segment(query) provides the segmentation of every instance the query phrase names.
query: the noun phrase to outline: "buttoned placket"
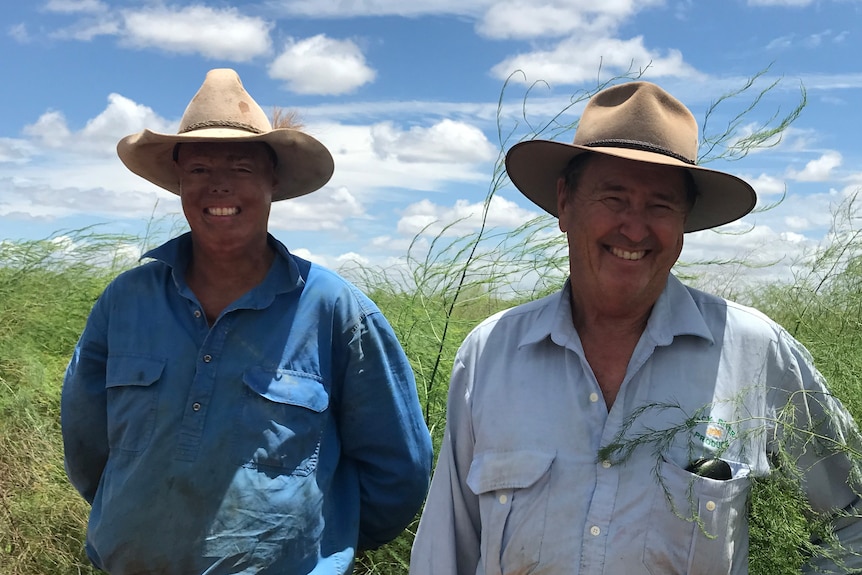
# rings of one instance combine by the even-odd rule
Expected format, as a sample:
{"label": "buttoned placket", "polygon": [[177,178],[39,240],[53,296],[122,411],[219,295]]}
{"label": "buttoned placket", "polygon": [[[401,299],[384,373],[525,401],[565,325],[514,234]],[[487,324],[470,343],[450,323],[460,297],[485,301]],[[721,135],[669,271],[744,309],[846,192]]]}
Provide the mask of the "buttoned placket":
{"label": "buttoned placket", "polygon": [[230,317],[223,314],[210,329],[204,315],[196,303],[190,302],[194,307],[192,313],[196,330],[206,334],[199,350],[194,377],[189,392],[180,427],[176,456],[179,460],[192,461],[196,458],[202,438],[208,410],[215,388],[216,377],[230,323]]}
{"label": "buttoned placket", "polygon": [[[618,470],[609,459],[599,459],[595,465],[595,488],[590,502],[584,527],[580,572],[581,574],[603,573],[606,551],[606,544],[617,491],[619,486],[619,477]],[[603,422],[600,445],[608,445],[615,437],[620,424],[620,410],[608,412],[599,392],[591,391],[589,397],[594,421]]]}

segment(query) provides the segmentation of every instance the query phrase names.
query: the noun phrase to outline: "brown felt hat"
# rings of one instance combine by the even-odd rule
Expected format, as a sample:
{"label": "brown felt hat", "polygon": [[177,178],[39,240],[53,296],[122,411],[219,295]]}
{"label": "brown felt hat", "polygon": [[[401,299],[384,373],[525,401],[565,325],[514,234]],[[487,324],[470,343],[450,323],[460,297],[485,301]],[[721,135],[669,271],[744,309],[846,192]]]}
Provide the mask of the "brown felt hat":
{"label": "brown felt hat", "polygon": [[122,138],[117,146],[117,153],[124,164],[134,173],[175,194],[180,194],[180,186],[174,166],[174,148],[178,143],[201,142],[262,142],[269,145],[277,156],[276,169],[278,186],[271,199],[275,201],[304,195],[319,189],[329,181],[334,170],[334,162],[328,149],[316,139],[298,130],[287,128],[273,128],[266,114],[244,88],[237,73],[231,69],[215,69],[208,72],[202,86],[188,105],[182,117],[177,134],[161,134],[147,130]]}
{"label": "brown felt hat", "polygon": [[604,89],[593,96],[584,108],[572,144],[545,140],[531,140],[518,143],[509,150],[506,157],[506,169],[512,182],[529,199],[552,215],[557,216],[556,183],[573,157],[586,152],[603,154],[638,161],[687,169],[695,181],[698,195],[686,222],[685,233],[715,227],[741,218],[755,208],[756,194],[748,183],[730,174],[697,166],[698,125],[690,111],[680,102],[655,84],[640,81],[624,83]]}

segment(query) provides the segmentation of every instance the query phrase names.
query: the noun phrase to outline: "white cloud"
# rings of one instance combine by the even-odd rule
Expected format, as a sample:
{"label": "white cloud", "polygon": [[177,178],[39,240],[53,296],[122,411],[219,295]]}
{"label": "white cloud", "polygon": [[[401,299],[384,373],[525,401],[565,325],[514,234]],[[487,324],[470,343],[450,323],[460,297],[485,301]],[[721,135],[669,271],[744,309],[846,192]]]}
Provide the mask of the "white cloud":
{"label": "white cloud", "polygon": [[399,202],[407,194],[417,194],[421,191],[439,190],[453,182],[486,182],[490,177],[483,164],[464,162],[451,162],[443,170],[438,162],[418,162],[407,164],[394,156],[381,157],[375,149],[375,132],[380,130],[374,125],[346,125],[329,123],[308,126],[306,130],[328,146],[334,158],[336,168],[330,186],[346,186],[366,203],[397,194]]}
{"label": "white cloud", "polygon": [[260,18],[244,16],[236,8],[214,9],[200,4],[177,9],[161,7],[123,12],[123,43],[136,48],[155,48],[169,52],[189,54],[196,53],[208,58],[239,62],[244,62],[269,53],[271,49],[270,31],[273,25]]}
{"label": "white cloud", "polygon": [[90,155],[94,153],[109,157],[115,157],[115,148],[119,139],[132,133],[139,131],[145,127],[155,131],[170,131],[171,124],[161,118],[148,107],[136,103],[116,93],[108,95],[108,105],[104,111],[87,122],[83,129],[73,132],[67,124],[67,120],[61,112],[55,111],[46,112],[33,124],[24,127],[24,133],[44,148],[55,149],[63,148],[67,155]]}
{"label": "white cloud", "polygon": [[90,41],[99,36],[115,36],[121,33],[122,26],[120,21],[111,16],[106,16],[96,19],[87,19],[79,21],[75,25],[59,31],[52,36],[62,39],[72,39],[86,42]]}
{"label": "white cloud", "polygon": [[[421,233],[433,235],[442,234],[449,237],[457,237],[478,230],[482,223],[483,203],[472,203],[466,200],[457,200],[452,207],[437,205],[426,198],[407,207],[397,225],[398,233],[411,238]],[[504,198],[498,194],[492,197],[489,207],[486,222],[486,229],[497,228],[513,229],[536,217],[537,212],[524,209],[513,202]]]}
{"label": "white cloud", "polygon": [[49,12],[62,13],[68,14],[71,13],[92,13],[103,12],[107,10],[106,4],[98,0],[50,0],[45,4],[44,9]]}
{"label": "white cloud", "polygon": [[[119,191],[113,188],[107,189],[103,187],[85,188],[77,186],[73,177],[69,180],[72,184],[65,188],[56,180],[64,175],[70,175],[76,170],[87,170],[89,166],[81,165],[74,168],[60,169],[58,173],[41,180],[34,173],[30,173],[28,178],[18,181],[0,177],[0,183],[4,191],[0,200],[0,217],[12,214],[38,219],[53,219],[82,214],[90,214],[117,219],[132,218],[146,219],[155,212],[164,215],[171,202],[165,202],[162,194],[153,190],[147,191]],[[105,178],[101,184],[114,184],[112,180]]]}
{"label": "white cloud", "polygon": [[17,42],[23,44],[30,42],[30,38],[29,33],[25,24],[23,23],[19,23],[8,28],[8,32],[9,36]]}
{"label": "white cloud", "polygon": [[376,72],[366,64],[365,58],[360,49],[353,41],[332,39],[324,35],[318,35],[302,40],[288,39],[282,52],[272,63],[269,68],[270,77],[286,81],[288,89],[296,93],[305,94],[332,95],[348,93],[374,80]]}
{"label": "white cloud", "polygon": [[758,197],[758,203],[763,204],[765,199],[769,198],[766,203],[773,201],[783,195],[786,190],[786,184],[784,180],[775,177],[768,174],[762,174],[754,179],[745,179],[754,189]]}
{"label": "white cloud", "polygon": [[479,33],[492,38],[542,38],[575,35],[596,38],[609,33],[637,12],[652,5],[662,4],[662,0],[611,0],[597,3],[593,0],[506,0],[492,5],[485,14],[477,26]]}
{"label": "white cloud", "polygon": [[35,149],[29,142],[20,139],[4,138],[0,137],[0,165],[4,163],[20,164],[25,163],[36,153]]}
{"label": "white cloud", "polygon": [[318,18],[345,18],[365,16],[394,16],[411,17],[436,14],[453,15],[475,15],[482,12],[486,6],[493,4],[494,0],[416,0],[409,2],[401,0],[367,0],[346,2],[342,0],[281,0],[275,8],[289,15],[297,15]]}
{"label": "white cloud", "polygon": [[801,171],[788,170],[788,177],[799,181],[812,182],[821,182],[829,180],[833,169],[839,167],[842,163],[843,159],[841,154],[836,151],[828,151],[815,160],[809,161]]}
{"label": "white cloud", "polygon": [[792,34],[779,37],[772,40],[766,45],[766,50],[776,50],[787,49],[793,46],[794,37]]}
{"label": "white cloud", "polygon": [[297,198],[272,203],[270,222],[271,228],[292,231],[320,230],[337,231],[342,231],[346,229],[345,221],[350,218],[366,218],[363,206],[347,188],[342,186],[334,188],[328,186],[311,194]]}
{"label": "white cloud", "polygon": [[[624,40],[610,38],[592,39],[574,37],[564,40],[551,50],[541,50],[508,58],[493,67],[492,72],[496,78],[505,79],[515,70],[523,70],[527,77],[524,84],[539,79],[554,84],[576,84],[596,78],[599,68],[607,76],[624,73],[631,69],[636,70],[649,68],[649,75],[654,78],[672,76],[682,77],[698,75],[696,71],[683,61],[682,54],[676,50],[668,50],[664,55],[648,50],[644,45],[642,37]],[[522,81],[522,77],[516,76],[512,80]]]}
{"label": "white cloud", "polygon": [[466,163],[490,161],[496,157],[496,150],[487,139],[482,131],[469,124],[446,119],[428,128],[415,126],[406,131],[400,131],[390,122],[381,123],[372,127],[373,148],[381,158],[395,158],[406,163],[426,162],[435,163]]}

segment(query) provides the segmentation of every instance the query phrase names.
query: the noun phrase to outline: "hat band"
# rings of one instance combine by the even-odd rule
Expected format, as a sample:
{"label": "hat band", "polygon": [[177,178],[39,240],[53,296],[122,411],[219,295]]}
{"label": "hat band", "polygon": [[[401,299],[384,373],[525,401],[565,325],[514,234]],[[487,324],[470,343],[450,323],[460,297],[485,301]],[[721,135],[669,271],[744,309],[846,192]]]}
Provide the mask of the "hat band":
{"label": "hat band", "polygon": [[614,147],[632,149],[656,153],[670,157],[691,165],[696,165],[696,161],[687,158],[668,149],[645,142],[633,140],[617,139],[609,139],[605,140],[599,140],[581,144],[586,147]]}
{"label": "hat band", "polygon": [[233,128],[258,134],[263,134],[264,130],[259,129],[247,124],[239,122],[225,121],[205,121],[192,124],[179,131],[180,134],[196,130],[210,128]]}

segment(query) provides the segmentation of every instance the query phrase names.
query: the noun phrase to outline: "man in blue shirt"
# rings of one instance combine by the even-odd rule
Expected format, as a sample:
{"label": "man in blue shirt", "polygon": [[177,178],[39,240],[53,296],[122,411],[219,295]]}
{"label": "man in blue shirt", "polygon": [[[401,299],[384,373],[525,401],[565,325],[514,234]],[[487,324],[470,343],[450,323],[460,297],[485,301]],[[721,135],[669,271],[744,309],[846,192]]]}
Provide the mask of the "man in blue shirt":
{"label": "man in blue shirt", "polygon": [[599,91],[584,108],[573,144],[537,140],[517,144],[507,153],[506,166],[512,181],[528,198],[556,217],[567,239],[571,275],[560,292],[490,317],[465,338],[454,363],[443,444],[413,548],[412,575],[544,574],[599,575],[741,575],[748,571],[747,507],[752,477],[768,475],[775,460],[797,466],[811,508],[831,519],[838,545],[812,559],[806,570],[841,574],[862,567],[859,474],[851,454],[859,454],[858,432],[850,415],[828,391],[808,352],[781,327],[755,310],[685,286],[670,273],[682,249],[684,233],[714,227],[742,217],[756,205],[754,189],[737,177],[697,166],[697,122],[685,106],[653,83],[630,82]]}
{"label": "man in blue shirt", "polygon": [[246,92],[234,70],[211,70],[185,112],[176,136],[145,131],[120,140],[117,153],[130,170],[179,196],[191,231],[143,255],[152,261],[122,274],[110,284],[94,306],[67,371],[62,394],[62,426],[68,477],[92,507],[85,550],[95,566],[114,575],[269,574],[343,574],[351,572],[357,550],[373,548],[395,538],[414,517],[427,491],[432,456],[430,436],[423,420],[410,364],[385,318],[367,297],[335,273],[294,256],[266,231],[271,202],[311,193],[326,184],[334,169],[331,155],[319,141],[295,129],[272,127],[264,112]]}

